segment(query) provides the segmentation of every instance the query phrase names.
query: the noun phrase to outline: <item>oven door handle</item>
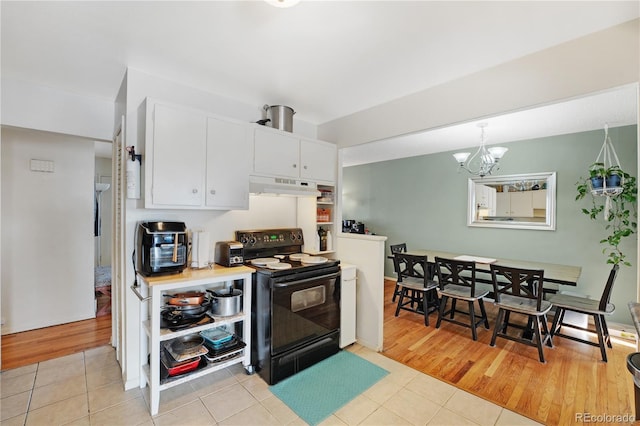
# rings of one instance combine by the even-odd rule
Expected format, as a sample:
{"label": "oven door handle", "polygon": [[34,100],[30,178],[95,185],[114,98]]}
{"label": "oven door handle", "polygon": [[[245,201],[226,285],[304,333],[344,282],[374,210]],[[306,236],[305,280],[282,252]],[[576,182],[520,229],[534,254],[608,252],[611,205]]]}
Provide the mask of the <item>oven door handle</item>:
{"label": "oven door handle", "polygon": [[299,286],[307,283],[316,281],[320,280],[331,279],[339,277],[342,274],[339,272],[325,275],[310,277],[305,279],[299,280],[294,280],[283,282],[275,282],[273,287],[280,288],[284,288],[294,286]]}

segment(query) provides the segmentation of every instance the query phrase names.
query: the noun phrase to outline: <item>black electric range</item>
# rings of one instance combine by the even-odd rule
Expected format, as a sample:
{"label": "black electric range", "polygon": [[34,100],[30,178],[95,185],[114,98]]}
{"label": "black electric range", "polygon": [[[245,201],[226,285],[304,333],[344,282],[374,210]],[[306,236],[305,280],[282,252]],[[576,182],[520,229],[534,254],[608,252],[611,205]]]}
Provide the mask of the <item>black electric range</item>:
{"label": "black electric range", "polygon": [[252,283],[252,317],[251,360],[252,366],[268,384],[273,384],[334,354],[339,351],[340,315],[340,294],[341,274],[339,260],[327,259],[318,256],[304,257],[302,250],[304,243],[302,230],[298,228],[236,231],[236,240],[242,242],[245,264],[256,269]]}

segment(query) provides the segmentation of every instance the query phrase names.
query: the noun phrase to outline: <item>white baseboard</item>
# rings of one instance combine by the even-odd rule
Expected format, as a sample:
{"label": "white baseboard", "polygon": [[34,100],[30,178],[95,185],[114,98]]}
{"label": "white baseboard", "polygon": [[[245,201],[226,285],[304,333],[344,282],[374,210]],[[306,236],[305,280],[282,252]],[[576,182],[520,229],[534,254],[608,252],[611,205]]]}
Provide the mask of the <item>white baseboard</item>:
{"label": "white baseboard", "polygon": [[631,325],[615,323],[611,322],[607,322],[608,327],[610,335],[616,337],[627,340],[637,343],[638,339],[637,333],[635,327]]}

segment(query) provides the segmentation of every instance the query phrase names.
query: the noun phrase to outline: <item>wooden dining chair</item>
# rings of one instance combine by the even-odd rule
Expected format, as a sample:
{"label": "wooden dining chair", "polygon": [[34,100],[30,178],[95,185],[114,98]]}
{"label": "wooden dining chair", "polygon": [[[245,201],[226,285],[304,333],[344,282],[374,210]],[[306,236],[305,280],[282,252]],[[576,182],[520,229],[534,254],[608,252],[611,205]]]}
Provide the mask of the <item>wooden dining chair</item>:
{"label": "wooden dining chair", "polygon": [[[616,264],[612,267],[606,284],[602,294],[599,300],[595,300],[583,297],[560,294],[553,295],[549,301],[555,306],[556,311],[551,329],[551,335],[563,337],[576,341],[599,347],[603,362],[607,362],[606,346],[612,349],[608,327],[606,321],[605,316],[610,315],[615,311],[615,305],[610,303],[611,294],[620,266]],[[569,323],[564,322],[564,316],[566,311],[570,311],[593,316],[595,330],[588,327],[583,327]],[[598,343],[577,337],[561,333],[561,328],[564,326],[597,334]]]}
{"label": "wooden dining chair", "polygon": [[[401,244],[390,245],[391,257],[396,253],[403,253],[407,252],[407,243],[399,243]],[[396,284],[393,294],[392,298],[392,302],[395,302],[397,298],[400,294],[400,288],[398,284]],[[394,271],[396,275],[396,279],[398,276],[398,269],[394,263]],[[401,265],[403,268],[407,265]]]}
{"label": "wooden dining chair", "polygon": [[[546,314],[550,311],[552,304],[548,301],[543,300],[543,283],[544,271],[503,266],[491,264],[490,266],[492,277],[495,306],[499,308],[498,316],[495,324],[490,346],[494,347],[498,336],[503,338],[531,346],[537,347],[540,362],[545,363],[543,348],[545,344],[552,347],[552,337],[548,329]],[[527,317],[526,325],[510,321],[510,314],[519,314]],[[521,334],[508,334],[508,327],[522,330]],[[533,338],[528,337],[528,333],[532,328]]]}
{"label": "wooden dining chair", "polygon": [[398,275],[397,286],[400,290],[398,300],[395,316],[399,315],[400,310],[406,310],[424,315],[425,326],[429,326],[429,313],[435,311],[439,305],[437,293],[437,282],[433,281],[429,273],[429,269],[427,256],[413,255],[407,253],[397,252],[394,255],[394,265],[399,272]]}
{"label": "wooden dining chair", "polygon": [[[436,271],[438,278],[438,294],[441,298],[436,328],[439,328],[443,320],[471,328],[473,341],[477,340],[477,326],[483,323],[486,329],[490,328],[483,300],[490,291],[476,287],[476,262],[436,257]],[[458,300],[466,302],[468,306],[468,311],[459,310],[456,306]],[[455,318],[456,313],[467,315],[469,319],[468,323],[460,321]],[[480,316],[476,316],[475,303],[479,304]],[[447,305],[449,298],[452,306],[447,310]]]}

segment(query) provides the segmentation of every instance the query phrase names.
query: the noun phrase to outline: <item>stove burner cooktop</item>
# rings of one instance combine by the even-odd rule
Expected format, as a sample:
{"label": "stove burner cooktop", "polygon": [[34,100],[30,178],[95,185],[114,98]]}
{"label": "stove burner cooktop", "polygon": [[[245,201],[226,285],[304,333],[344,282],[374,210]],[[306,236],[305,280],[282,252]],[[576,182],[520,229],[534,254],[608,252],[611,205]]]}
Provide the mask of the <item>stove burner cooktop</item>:
{"label": "stove burner cooktop", "polygon": [[252,230],[236,231],[236,240],[243,244],[245,264],[265,273],[279,275],[332,267],[338,265],[339,261],[304,253],[304,242],[302,228],[282,228],[280,229]]}

